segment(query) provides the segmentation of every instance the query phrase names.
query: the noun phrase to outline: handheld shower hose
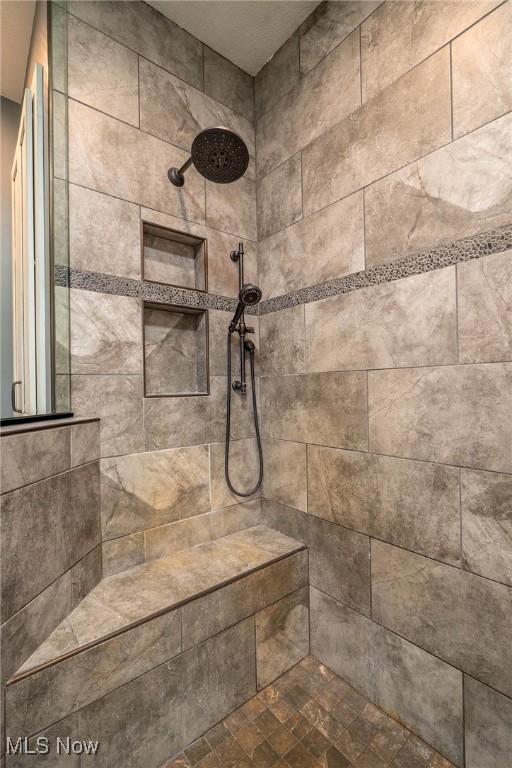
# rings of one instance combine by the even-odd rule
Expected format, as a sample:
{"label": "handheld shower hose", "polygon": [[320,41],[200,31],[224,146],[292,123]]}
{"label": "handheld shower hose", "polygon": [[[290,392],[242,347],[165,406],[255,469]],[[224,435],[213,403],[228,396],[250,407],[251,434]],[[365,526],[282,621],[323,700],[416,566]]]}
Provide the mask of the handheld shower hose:
{"label": "handheld shower hose", "polygon": [[244,347],[249,352],[252,399],[254,422],[257,444],[259,467],[259,473],[256,485],[251,489],[247,491],[240,491],[235,488],[230,480],[229,469],[230,435],[231,413],[231,398],[232,388],[231,384],[232,368],[232,351],[231,347],[232,331],[229,330],[227,336],[227,387],[226,420],[225,459],[225,474],[226,482],[231,492],[240,497],[248,497],[253,495],[260,488],[263,478],[263,456],[257,410],[257,402],[255,384],[254,345],[251,341],[246,341]]}
{"label": "handheld shower hose", "polygon": [[[243,314],[245,307],[257,304],[261,298],[261,290],[256,286],[249,284],[241,286],[239,302],[233,319],[228,329],[227,340],[227,391],[226,414],[225,463],[225,474],[226,482],[231,492],[240,497],[250,497],[260,488],[263,477],[263,456],[257,409],[257,401],[255,383],[255,366],[254,362],[255,348],[253,341],[245,340],[245,333],[251,329],[247,329],[243,320]],[[249,354],[254,424],[257,443],[259,470],[257,483],[253,488],[247,491],[239,491],[232,484],[229,473],[229,464],[232,388],[234,387],[244,395],[245,391],[245,353]],[[242,382],[236,382],[232,384],[232,335],[236,329],[240,333],[241,345],[240,351],[241,357],[241,364]]]}

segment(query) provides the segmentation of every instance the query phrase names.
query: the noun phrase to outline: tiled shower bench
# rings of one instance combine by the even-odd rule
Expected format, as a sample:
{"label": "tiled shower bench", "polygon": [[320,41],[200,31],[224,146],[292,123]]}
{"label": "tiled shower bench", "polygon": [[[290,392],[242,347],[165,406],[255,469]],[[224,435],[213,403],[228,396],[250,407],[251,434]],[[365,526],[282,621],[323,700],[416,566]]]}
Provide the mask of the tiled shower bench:
{"label": "tiled shower bench", "polygon": [[[309,653],[308,578],[308,552],[303,544],[261,524],[116,574],[102,580],[66,618],[9,681],[6,696],[7,735],[11,737],[48,735],[51,744],[58,737],[100,741],[99,752],[62,765],[109,768],[156,768]],[[27,766],[26,757],[9,756],[7,767]]]}

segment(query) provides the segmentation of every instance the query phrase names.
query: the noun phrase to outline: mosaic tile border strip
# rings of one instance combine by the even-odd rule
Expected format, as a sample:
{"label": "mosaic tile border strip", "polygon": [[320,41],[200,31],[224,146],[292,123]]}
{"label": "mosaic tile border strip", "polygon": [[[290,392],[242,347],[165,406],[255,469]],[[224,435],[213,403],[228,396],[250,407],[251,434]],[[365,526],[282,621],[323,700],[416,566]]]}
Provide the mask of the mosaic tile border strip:
{"label": "mosaic tile border strip", "polygon": [[500,228],[482,233],[426,251],[414,253],[392,262],[373,267],[322,283],[293,291],[286,294],[262,301],[259,307],[259,314],[263,315],[302,304],[310,303],[335,295],[347,293],[367,287],[398,280],[407,277],[443,268],[459,263],[512,249],[512,224]]}
{"label": "mosaic tile border strip", "polygon": [[[286,294],[265,300],[256,308],[248,308],[248,314],[267,314],[302,304],[309,303],[333,296],[427,272],[512,249],[512,224],[428,250],[408,255],[396,261],[373,267],[322,283],[293,291]],[[134,297],[157,303],[233,312],[237,304],[237,299],[148,281],[78,270],[61,265],[55,265],[55,280],[57,285],[109,294]]]}
{"label": "mosaic tile border strip", "polygon": [[157,303],[168,304],[191,307],[202,309],[216,309],[230,312],[234,311],[237,305],[236,299],[185,288],[177,287],[148,281],[122,277],[87,271],[83,271],[61,265],[55,265],[55,277],[56,285],[114,295],[134,297]]}

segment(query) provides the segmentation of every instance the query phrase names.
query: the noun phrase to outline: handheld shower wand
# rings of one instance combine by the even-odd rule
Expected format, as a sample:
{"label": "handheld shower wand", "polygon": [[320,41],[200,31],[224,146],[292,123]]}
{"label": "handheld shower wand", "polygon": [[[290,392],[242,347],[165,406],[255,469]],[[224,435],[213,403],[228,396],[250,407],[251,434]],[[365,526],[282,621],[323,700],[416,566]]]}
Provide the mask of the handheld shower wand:
{"label": "handheld shower wand", "polygon": [[245,310],[246,306],[252,306],[256,304],[261,300],[262,294],[261,290],[256,286],[252,284],[244,284],[241,289],[239,295],[239,301],[229,328],[230,333],[234,332]]}
{"label": "handheld shower wand", "polygon": [[[263,457],[257,410],[257,403],[255,385],[255,346],[253,342],[245,339],[246,333],[254,333],[254,329],[246,327],[244,317],[244,311],[246,307],[255,305],[261,300],[262,292],[258,286],[243,283],[243,244],[240,242],[238,251],[231,252],[231,259],[239,263],[239,279],[240,285],[239,300],[227,334],[227,391],[225,457],[225,476],[228,487],[235,494],[242,497],[248,497],[254,494],[260,487],[263,477]],[[245,366],[246,353],[249,355],[254,423],[257,441],[259,468],[259,473],[256,485],[248,491],[239,491],[232,485],[229,474],[230,427],[231,419],[231,405],[232,389],[242,395],[246,395]],[[240,380],[231,382],[232,368],[232,335],[235,331],[239,334],[240,342]]]}

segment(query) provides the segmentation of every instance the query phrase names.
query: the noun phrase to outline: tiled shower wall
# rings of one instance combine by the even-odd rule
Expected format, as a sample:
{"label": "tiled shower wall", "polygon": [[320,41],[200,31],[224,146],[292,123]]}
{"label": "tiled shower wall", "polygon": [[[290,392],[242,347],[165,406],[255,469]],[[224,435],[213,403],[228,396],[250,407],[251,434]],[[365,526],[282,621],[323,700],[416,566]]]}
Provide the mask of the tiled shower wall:
{"label": "tiled shower wall", "polygon": [[2,459],[0,478],[2,517],[2,615],[1,619],[2,655],[1,659],[2,685],[35,650],[101,578],[99,450],[99,424],[97,420],[79,422],[75,420],[41,428],[21,427],[6,429],[0,440]]}
{"label": "tiled shower wall", "polygon": [[[310,546],[311,651],[380,706],[393,713],[454,762],[472,768],[508,766],[512,752],[512,517],[512,250],[437,269],[427,255],[423,273],[399,280],[398,259],[508,225],[512,222],[512,105],[511,70],[512,4],[495,2],[323,3],[256,77],[259,271],[264,297],[278,297],[260,314],[262,415],[265,438],[264,516]],[[330,295],[321,286],[294,294],[296,290],[392,262],[386,282],[342,295]]]}
{"label": "tiled shower wall", "polygon": [[[253,112],[253,79],[142,2],[68,2],[67,7],[68,37],[68,78],[70,262],[76,286],[71,289],[71,403],[75,414],[101,417],[101,474],[103,565],[105,575],[255,522],[253,503],[238,508],[223,479],[226,374],[225,347],[229,313],[216,308],[209,311],[210,356],[210,394],[206,396],[143,398],[142,286],[141,273],[141,220],[208,239],[208,288],[214,305],[231,309],[233,302],[220,299],[238,295],[238,273],[228,254],[244,240],[246,280],[257,282],[255,164]],[[207,184],[192,167],[187,173],[185,185],[180,191],[168,182],[167,168],[185,162],[193,139],[201,129],[223,123],[240,132],[249,147],[251,162],[246,176],[232,185]],[[256,457],[249,397],[242,408],[240,397],[233,395],[232,465],[234,483],[247,489],[253,481],[251,463]],[[250,323],[258,333],[258,317],[252,317]]]}

